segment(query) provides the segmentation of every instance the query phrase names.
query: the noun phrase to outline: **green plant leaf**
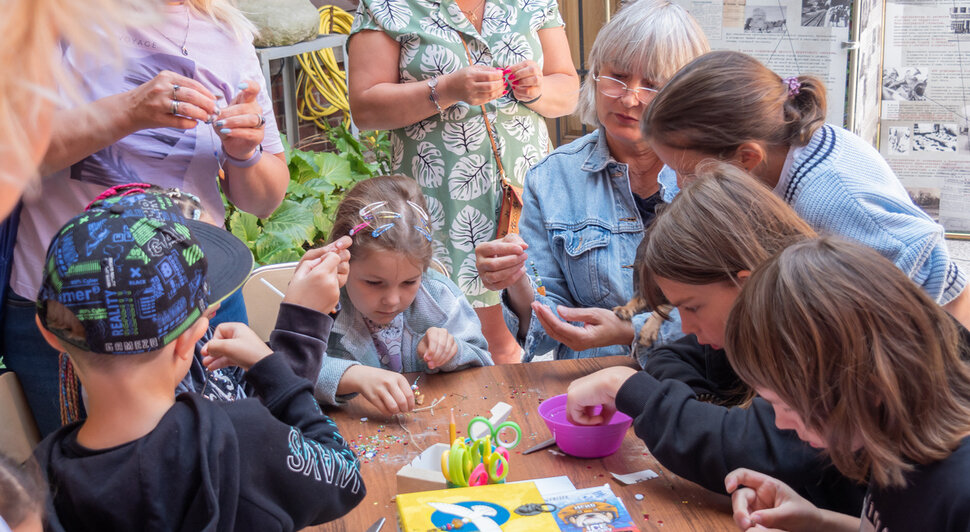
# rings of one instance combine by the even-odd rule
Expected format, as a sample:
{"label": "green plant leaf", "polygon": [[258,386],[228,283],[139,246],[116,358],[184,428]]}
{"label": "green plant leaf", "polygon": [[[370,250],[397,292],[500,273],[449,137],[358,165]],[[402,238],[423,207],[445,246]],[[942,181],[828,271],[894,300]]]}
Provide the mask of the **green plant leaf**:
{"label": "green plant leaf", "polygon": [[332,142],[336,148],[338,153],[349,154],[358,158],[362,158],[365,150],[361,142],[351,134],[349,130],[341,124],[340,126],[332,127],[328,130],[328,135]]}
{"label": "green plant leaf", "polygon": [[362,151],[355,145],[344,138],[339,137],[333,141],[338,153],[341,153],[351,155],[357,158],[362,158]]}
{"label": "green plant leaf", "polygon": [[258,218],[254,215],[241,211],[236,211],[230,216],[228,225],[231,232],[242,241],[251,247],[261,233],[261,229],[258,224]]}
{"label": "green plant leaf", "polygon": [[[315,192],[308,189],[306,185],[295,180],[291,180],[288,185],[285,197],[294,200],[299,201],[310,196],[316,196]],[[307,182],[314,180],[312,179]]]}
{"label": "green plant leaf", "polygon": [[373,170],[363,159],[352,158],[350,162],[351,168],[353,172],[357,174],[361,174],[365,176],[370,177],[374,175]]}
{"label": "green plant leaf", "polygon": [[355,181],[352,174],[351,164],[348,161],[337,155],[332,153],[318,153],[316,156],[316,162],[319,168],[319,177],[324,179],[337,186],[342,188],[346,188]]}
{"label": "green plant leaf", "polygon": [[321,201],[316,198],[307,198],[300,202],[305,207],[312,211],[314,215],[314,226],[317,232],[309,240],[311,244],[322,238],[326,239],[326,233],[329,231],[331,224],[324,212],[324,207]]}
{"label": "green plant leaf", "polygon": [[288,165],[290,173],[291,181],[295,181],[302,184],[308,180],[319,176],[319,168],[313,160],[313,157],[308,155],[304,152],[299,152],[294,149],[294,154]]}
{"label": "green plant leaf", "polygon": [[292,154],[293,149],[287,138],[285,134],[280,133],[280,138],[284,151],[285,156],[287,163],[288,163]]}
{"label": "green plant leaf", "polygon": [[263,223],[264,233],[269,233],[289,241],[292,245],[299,246],[314,236],[314,213],[306,207],[290,199],[285,199],[278,209],[268,218]]}
{"label": "green plant leaf", "polygon": [[253,250],[256,261],[262,264],[274,264],[272,257],[279,257],[284,251],[299,249],[299,246],[294,244],[291,240],[276,234],[266,233],[264,232],[255,242]]}
{"label": "green plant leaf", "polygon": [[294,262],[299,261],[303,254],[303,248],[288,248],[276,251],[265,256],[263,264],[276,264],[288,262]]}
{"label": "green plant leaf", "polygon": [[358,138],[354,137],[343,123],[329,128],[326,134],[340,154],[305,151],[294,147],[282,136],[290,178],[284,203],[268,219],[261,221],[251,214],[240,211],[223,196],[226,213],[225,223],[231,232],[247,244],[260,264],[295,261],[301,257],[308,241],[315,244],[325,239],[331,230],[335,213],[344,192],[358,181],[390,172],[390,141],[386,131],[365,132]]}
{"label": "green plant leaf", "polygon": [[318,198],[322,198],[331,195],[337,187],[334,184],[323,178],[315,178],[307,181],[304,185],[308,192],[307,196],[312,195]]}

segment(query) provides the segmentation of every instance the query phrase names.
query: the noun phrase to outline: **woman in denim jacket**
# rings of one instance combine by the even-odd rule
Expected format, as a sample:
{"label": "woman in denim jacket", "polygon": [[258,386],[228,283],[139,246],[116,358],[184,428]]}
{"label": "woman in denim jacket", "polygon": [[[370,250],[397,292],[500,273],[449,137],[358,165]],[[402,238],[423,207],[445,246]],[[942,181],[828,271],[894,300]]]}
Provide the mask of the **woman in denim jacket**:
{"label": "woman in denim jacket", "polygon": [[[682,8],[667,1],[643,0],[624,7],[599,33],[589,56],[590,72],[582,86],[579,105],[582,120],[599,129],[554,151],[530,170],[525,181],[521,234],[481,244],[476,248],[477,268],[486,288],[502,291],[507,326],[525,346],[524,361],[553,349],[556,359],[579,358],[627,354],[649,313],[636,315],[630,323],[617,318],[610,308],[627,303],[633,295],[633,265],[638,244],[654,216],[655,206],[670,201],[677,192],[676,177],[655,155],[640,133],[640,118],[656,92],[681,66],[709,50],[707,40],[694,19]],[[679,322],[665,322],[658,339],[680,336]]]}

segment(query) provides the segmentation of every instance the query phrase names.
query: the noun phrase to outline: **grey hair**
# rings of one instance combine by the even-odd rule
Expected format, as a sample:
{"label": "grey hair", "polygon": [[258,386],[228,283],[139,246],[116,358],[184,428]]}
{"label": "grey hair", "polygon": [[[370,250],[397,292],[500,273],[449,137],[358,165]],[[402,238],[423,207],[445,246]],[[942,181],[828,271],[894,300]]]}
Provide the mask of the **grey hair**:
{"label": "grey hair", "polygon": [[682,66],[710,50],[706,36],[694,18],[683,8],[667,0],[636,0],[627,2],[599,32],[591,49],[588,60],[589,71],[581,87],[578,108],[580,119],[588,125],[599,127],[595,104],[595,78],[606,65],[621,71],[640,74],[654,83],[658,88],[674,75]]}

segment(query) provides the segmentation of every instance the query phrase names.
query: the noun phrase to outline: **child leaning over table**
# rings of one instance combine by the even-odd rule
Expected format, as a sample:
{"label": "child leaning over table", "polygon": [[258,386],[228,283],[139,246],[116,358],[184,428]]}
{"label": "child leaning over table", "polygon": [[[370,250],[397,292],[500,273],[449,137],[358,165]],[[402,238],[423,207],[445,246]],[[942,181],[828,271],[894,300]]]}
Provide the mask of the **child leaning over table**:
{"label": "child leaning over table", "polygon": [[337,236],[350,235],[353,239],[348,278],[340,296],[341,311],[335,320],[315,390],[316,399],[328,404],[339,404],[359,393],[387,416],[414,409],[414,392],[401,373],[419,371],[431,373],[493,364],[476,314],[458,287],[445,276],[428,269],[433,254],[431,221],[427,215],[421,189],[414,180],[403,176],[381,176],[360,182],[347,193],[338,208],[331,234]]}
{"label": "child leaning over table", "polygon": [[[51,242],[37,304],[38,324],[44,337],[58,350],[67,351],[86,392],[87,419],[52,432],[34,451],[53,491],[47,512],[52,530],[292,530],[338,518],[358,504],[365,494],[356,459],[330,419],[321,413],[311,393],[311,383],[295,375],[281,354],[274,354],[250,329],[234,326],[217,349],[210,343],[207,362],[212,366],[231,364],[246,368],[246,380],[259,398],[226,403],[212,402],[193,392],[175,396],[175,389],[193,362],[196,341],[208,330],[207,306],[225,297],[239,283],[215,281],[216,276],[234,279],[248,275],[249,250],[228,231],[186,219],[161,196],[141,194],[96,206],[68,222]],[[326,253],[315,267],[327,275],[316,297],[334,307],[338,298],[338,253]]]}
{"label": "child leaning over table", "polygon": [[967,362],[966,330],[905,274],[877,252],[858,243],[833,237],[826,237],[791,245],[752,274],[736,300],[727,323],[724,346],[730,363],[742,380],[773,406],[776,427],[794,432],[812,447],[825,450],[835,467],[851,480],[868,485],[862,511],[847,515],[817,508],[779,480],[745,468],[727,474],[724,485],[732,497],[735,521],[742,530],[906,531],[965,532],[970,528],[970,370]]}

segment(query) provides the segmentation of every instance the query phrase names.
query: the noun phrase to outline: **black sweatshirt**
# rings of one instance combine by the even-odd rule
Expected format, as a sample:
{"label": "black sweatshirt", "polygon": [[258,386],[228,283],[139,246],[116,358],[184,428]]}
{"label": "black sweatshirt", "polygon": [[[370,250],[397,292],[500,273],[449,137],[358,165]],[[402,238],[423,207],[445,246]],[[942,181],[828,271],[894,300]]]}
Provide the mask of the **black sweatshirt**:
{"label": "black sweatshirt", "polygon": [[970,532],[970,484],[966,481],[970,468],[970,436],[963,439],[957,449],[945,459],[926,465],[916,465],[914,470],[905,475],[906,488],[879,488],[871,482],[862,514],[863,524],[861,530],[880,532],[890,532],[920,530],[939,532]]}
{"label": "black sweatshirt", "polygon": [[[275,330],[271,332],[269,344],[280,354],[285,356],[287,363],[296,375],[315,383],[321,369],[332,319],[318,311],[294,304],[283,302],[280,306]],[[245,369],[234,366],[208,371],[203,364],[202,348],[212,337],[215,329],[211,327],[196,344],[195,353],[190,369],[176,388],[176,394],[184,392],[196,392],[211,400],[226,402],[238,400],[253,395],[252,386],[245,383]],[[325,324],[328,334],[321,336],[321,324]]]}
{"label": "black sweatshirt", "polygon": [[852,515],[860,515],[866,487],[843,477],[820,452],[800,440],[794,431],[780,430],[775,426],[773,409],[769,403],[757,397],[748,408],[718,406],[698,399],[702,395],[724,403],[738,402],[741,382],[727,362],[726,352],[698,344],[695,336],[691,335],[654,350],[647,359],[645,369],[631,377],[623,384],[616,397],[616,408],[634,418],[635,431],[659,462],[674,473],[713,491],[725,494],[724,477],[736,468],[744,467],[770,475],[786,483],[817,506]]}
{"label": "black sweatshirt", "polygon": [[[77,444],[78,423],[63,427],[46,438],[34,452],[46,475],[54,498],[48,503],[49,530],[230,531],[296,530],[343,516],[363,499],[365,491],[357,460],[329,418],[322,413],[312,394],[312,383],[295,375],[282,352],[276,352],[251,367],[245,378],[258,397],[227,403],[212,402],[194,393],[181,393],[154,430],[140,439],[113,448],[94,451]],[[328,335],[332,319],[316,312],[317,343]]]}

